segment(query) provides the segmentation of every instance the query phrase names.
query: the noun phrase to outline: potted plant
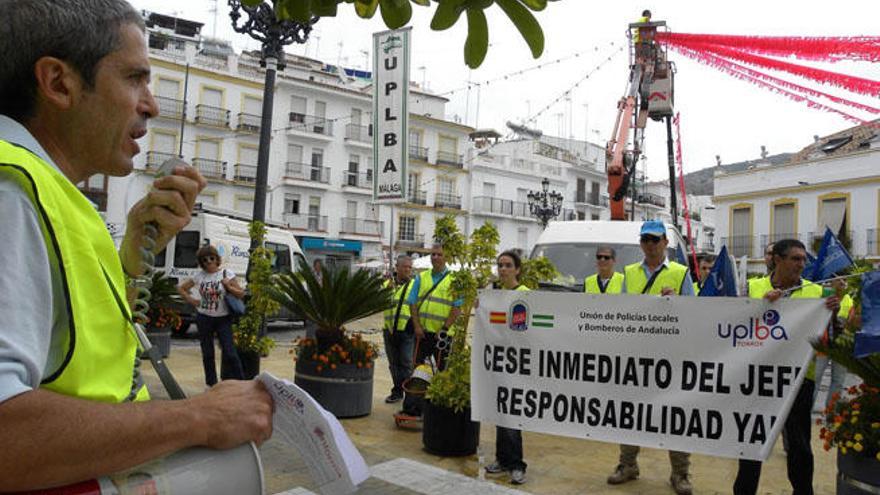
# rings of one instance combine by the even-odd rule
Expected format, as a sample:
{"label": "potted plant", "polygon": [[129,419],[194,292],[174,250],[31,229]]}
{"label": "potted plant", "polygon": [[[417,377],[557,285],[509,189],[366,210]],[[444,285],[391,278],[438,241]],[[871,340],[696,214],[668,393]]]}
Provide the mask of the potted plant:
{"label": "potted plant", "polygon": [[150,290],[150,296],[148,300],[149,308],[146,313],[145,326],[146,334],[152,345],[158,347],[163,358],[169,357],[171,344],[171,333],[179,330],[182,325],[182,319],[178,309],[182,303],[182,299],[177,292],[175,281],[166,276],[165,271],[155,270],[151,276],[152,284]]}
{"label": "potted plant", "polygon": [[[250,253],[250,270],[248,274],[247,295],[245,299],[245,312],[233,325],[233,338],[244,372],[244,379],[251,379],[260,373],[260,359],[268,354],[275,344],[274,340],[267,336],[264,328],[266,317],[277,313],[280,307],[271,294],[272,281],[272,252],[266,249],[263,242],[266,234],[266,226],[261,222],[253,222],[249,224],[250,239],[256,242],[257,247]],[[221,370],[221,376],[225,375]]]}
{"label": "potted plant", "polygon": [[318,277],[305,262],[301,262],[298,272],[277,275],[273,296],[281,305],[314,323],[317,328],[314,338],[299,339],[295,348],[295,383],[305,390],[329,411],[338,417],[355,417],[370,414],[372,405],[373,366],[379,349],[376,345],[363,339],[361,335],[348,333],[343,326],[347,323],[382,311],[393,305],[392,289],[384,286],[382,277],[365,270],[351,271],[347,268],[323,269]]}
{"label": "potted plant", "polygon": [[[451,287],[453,297],[463,299],[461,315],[453,326],[454,334],[449,357],[446,361],[446,368],[436,373],[426,391],[426,402],[423,414],[423,442],[427,451],[441,455],[469,455],[475,452],[479,441],[479,423],[470,420],[470,368],[471,350],[467,334],[472,310],[477,299],[478,290],[487,287],[493,279],[492,268],[496,261],[499,235],[494,225],[488,222],[473,231],[468,242],[458,229],[454,216],[449,215],[437,220],[434,236],[435,242],[444,246],[444,253],[448,261],[461,267],[450,275],[452,279]],[[552,279],[559,274],[548,259],[543,257],[524,261],[520,278],[521,283],[533,289],[538,288],[538,281]]]}
{"label": "potted plant", "polygon": [[[836,447],[838,454],[838,471],[837,494],[842,495],[876,493],[880,490],[880,352],[860,358],[854,357],[855,336],[861,325],[861,275],[848,279],[847,290],[854,300],[854,308],[842,332],[833,341],[815,340],[812,344],[817,351],[824,353],[861,379],[863,383],[849,388],[842,394],[836,394],[817,423],[821,425],[820,438],[824,440],[825,451]],[[851,274],[856,275],[871,271],[871,264],[859,259],[851,270]]]}

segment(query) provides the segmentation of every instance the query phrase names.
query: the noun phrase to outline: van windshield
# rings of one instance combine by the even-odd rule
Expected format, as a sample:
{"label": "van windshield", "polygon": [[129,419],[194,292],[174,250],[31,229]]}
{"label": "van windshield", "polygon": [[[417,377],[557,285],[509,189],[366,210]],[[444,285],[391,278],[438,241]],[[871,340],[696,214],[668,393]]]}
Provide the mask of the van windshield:
{"label": "van windshield", "polygon": [[[615,244],[575,243],[573,244],[558,244],[536,245],[532,254],[532,258],[543,256],[549,259],[560,273],[560,277],[552,282],[569,286],[582,286],[585,278],[597,272],[595,255],[597,248],[601,245],[609,246],[616,250],[615,271],[623,273],[625,265],[640,261],[644,258],[641,249],[638,245],[628,244]],[[674,250],[670,249],[667,255],[670,259],[674,259]]]}

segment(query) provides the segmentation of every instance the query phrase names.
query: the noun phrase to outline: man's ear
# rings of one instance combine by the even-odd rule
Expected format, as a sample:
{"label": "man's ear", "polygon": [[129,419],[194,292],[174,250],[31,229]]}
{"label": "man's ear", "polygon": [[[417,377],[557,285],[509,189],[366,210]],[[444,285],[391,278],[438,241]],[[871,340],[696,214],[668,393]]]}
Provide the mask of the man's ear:
{"label": "man's ear", "polygon": [[34,66],[34,72],[37,88],[37,98],[59,110],[69,110],[78,99],[83,87],[83,81],[79,74],[66,62],[55,57],[45,56],[37,60]]}

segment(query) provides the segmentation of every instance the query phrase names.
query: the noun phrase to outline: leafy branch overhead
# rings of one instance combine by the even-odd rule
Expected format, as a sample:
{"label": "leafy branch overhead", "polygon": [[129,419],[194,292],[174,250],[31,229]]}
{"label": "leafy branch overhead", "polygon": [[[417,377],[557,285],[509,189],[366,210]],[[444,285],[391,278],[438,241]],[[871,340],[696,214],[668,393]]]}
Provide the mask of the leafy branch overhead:
{"label": "leafy branch overhead", "polygon": [[[481,65],[487,53],[489,42],[488,25],[484,11],[496,3],[504,12],[520,33],[527,44],[534,58],[538,58],[544,51],[544,35],[541,27],[531,11],[541,11],[545,9],[548,1],[559,0],[433,0],[437,5],[430,25],[433,30],[440,31],[451,28],[466,13],[468,33],[464,48],[464,58],[467,65],[474,69]],[[293,20],[305,23],[316,17],[336,17],[339,3],[354,4],[355,11],[360,18],[370,19],[379,10],[385,24],[393,30],[408,24],[412,16],[412,3],[430,8],[431,0],[274,0],[274,9],[277,17],[282,20]],[[261,5],[262,0],[242,0],[242,4],[249,7]]]}

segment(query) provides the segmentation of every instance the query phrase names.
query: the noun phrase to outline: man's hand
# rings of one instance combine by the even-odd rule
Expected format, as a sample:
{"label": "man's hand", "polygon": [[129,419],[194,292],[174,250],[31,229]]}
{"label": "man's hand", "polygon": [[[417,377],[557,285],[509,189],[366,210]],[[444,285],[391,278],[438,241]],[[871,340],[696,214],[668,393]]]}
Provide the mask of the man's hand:
{"label": "man's hand", "polygon": [[120,250],[120,255],[125,271],[130,275],[136,276],[142,274],[142,267],[140,251],[145,235],[144,225],[153,221],[158,227],[159,232],[153,254],[160,252],[169,241],[183,228],[189,223],[196,198],[201,190],[207,185],[206,181],[194,167],[177,166],[172,174],[155,180],[151,191],[133,206],[128,215],[125,235]]}
{"label": "man's hand", "polygon": [[413,325],[415,337],[418,339],[422,339],[425,337],[425,333],[421,326],[419,322],[415,321]]}
{"label": "man's hand", "polygon": [[205,435],[202,445],[217,449],[225,449],[234,447],[252,440],[259,445],[272,436],[273,399],[260,381],[243,381],[227,380],[219,383],[203,394],[193,397],[190,401],[200,419],[199,423]]}
{"label": "man's hand", "polygon": [[661,290],[661,295],[664,296],[670,296],[675,295],[675,291],[673,288],[666,286],[668,287],[663,287]]}
{"label": "man's hand", "polygon": [[768,300],[770,302],[774,302],[778,300],[782,297],[783,293],[781,290],[777,289],[773,289],[765,294],[764,298]]}
{"label": "man's hand", "polygon": [[840,309],[840,299],[837,295],[833,295],[825,298],[825,307],[836,315]]}

